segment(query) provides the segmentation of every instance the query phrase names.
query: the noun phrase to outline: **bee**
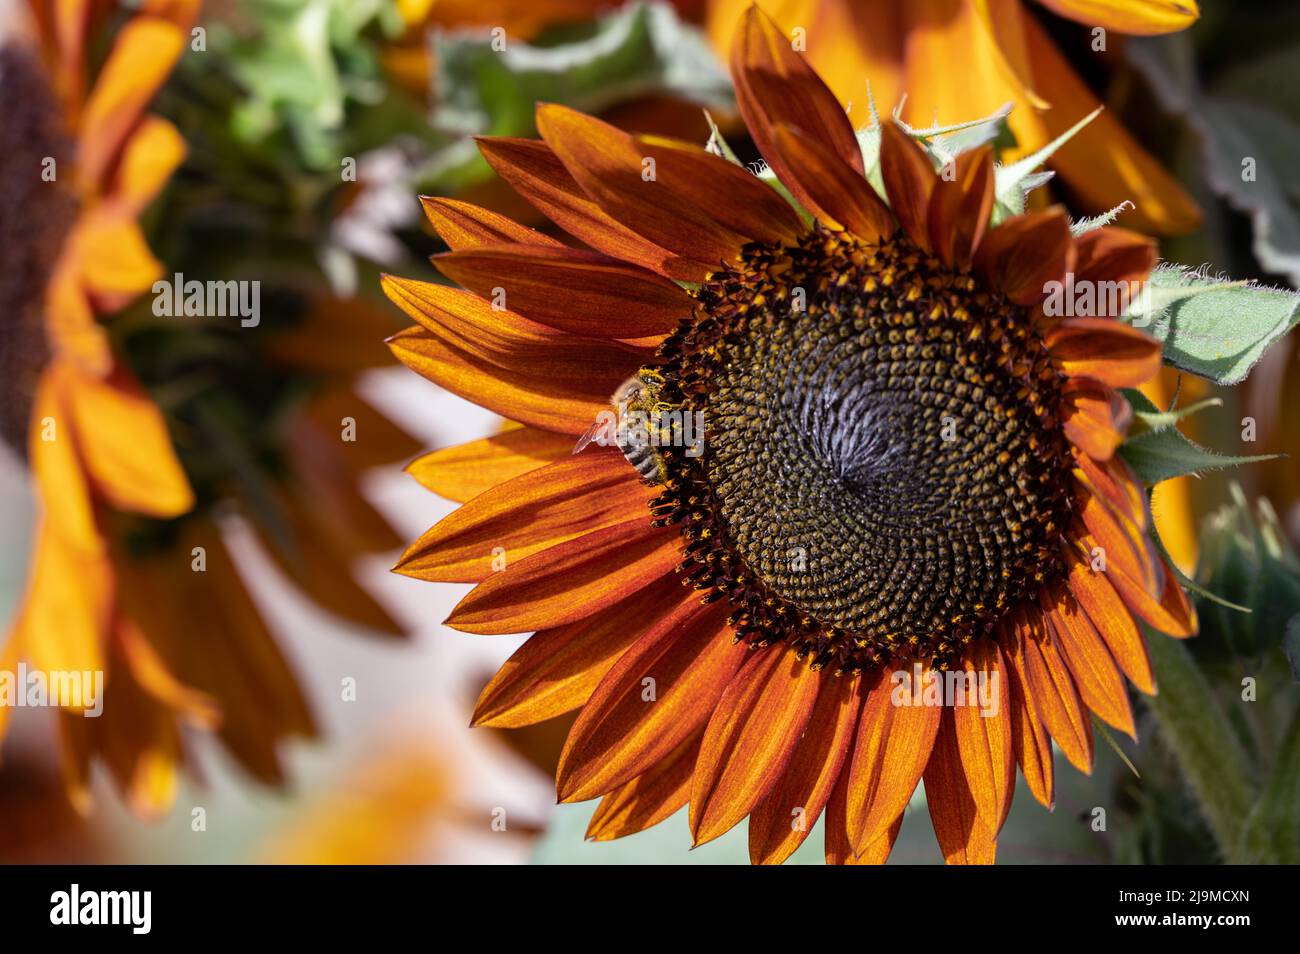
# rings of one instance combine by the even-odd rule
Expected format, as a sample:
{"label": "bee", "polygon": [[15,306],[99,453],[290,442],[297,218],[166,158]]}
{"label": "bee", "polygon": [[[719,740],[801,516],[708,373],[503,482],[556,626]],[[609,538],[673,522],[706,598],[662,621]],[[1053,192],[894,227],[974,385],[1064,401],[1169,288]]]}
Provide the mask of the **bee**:
{"label": "bee", "polygon": [[621,384],[611,398],[612,413],[602,412],[595,423],[580,437],[572,453],[576,455],[594,441],[605,447],[613,443],[647,484],[658,485],[666,480],[666,467],[656,448],[670,442],[671,434],[662,433],[659,424],[663,412],[672,409],[672,405],[660,400],[660,392],[664,382],[662,375],[653,369],[644,368]]}

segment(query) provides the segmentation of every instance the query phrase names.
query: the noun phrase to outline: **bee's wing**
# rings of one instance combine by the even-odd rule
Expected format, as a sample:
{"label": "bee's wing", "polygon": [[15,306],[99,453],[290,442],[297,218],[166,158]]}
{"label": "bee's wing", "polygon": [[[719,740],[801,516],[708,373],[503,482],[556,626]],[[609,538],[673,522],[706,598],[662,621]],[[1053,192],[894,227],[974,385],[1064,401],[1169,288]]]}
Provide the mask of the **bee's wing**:
{"label": "bee's wing", "polygon": [[581,436],[575,445],[572,454],[577,455],[586,449],[594,440],[603,439],[607,421],[603,419],[597,419]]}

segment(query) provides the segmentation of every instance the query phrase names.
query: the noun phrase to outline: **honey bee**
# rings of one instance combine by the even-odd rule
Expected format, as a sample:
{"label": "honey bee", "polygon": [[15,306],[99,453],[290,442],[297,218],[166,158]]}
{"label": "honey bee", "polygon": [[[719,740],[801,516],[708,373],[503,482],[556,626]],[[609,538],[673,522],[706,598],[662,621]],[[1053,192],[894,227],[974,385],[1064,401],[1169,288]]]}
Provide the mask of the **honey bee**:
{"label": "honey bee", "polygon": [[644,368],[640,372],[622,383],[611,398],[612,413],[603,411],[595,423],[581,436],[572,453],[578,454],[594,441],[604,446],[614,444],[646,483],[652,485],[662,484],[666,477],[666,468],[656,449],[670,442],[671,434],[660,434],[659,422],[663,412],[673,407],[659,399],[664,380],[660,372]]}

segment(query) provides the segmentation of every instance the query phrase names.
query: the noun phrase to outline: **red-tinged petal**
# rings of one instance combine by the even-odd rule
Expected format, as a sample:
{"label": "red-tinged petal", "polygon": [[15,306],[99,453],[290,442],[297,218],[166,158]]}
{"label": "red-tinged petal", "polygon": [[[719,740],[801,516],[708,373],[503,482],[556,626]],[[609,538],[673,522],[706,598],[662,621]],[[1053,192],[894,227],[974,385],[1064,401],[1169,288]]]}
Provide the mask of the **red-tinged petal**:
{"label": "red-tinged petal", "polygon": [[1157,260],[1157,243],[1149,237],[1117,227],[1102,227],[1085,233],[1076,239],[1075,286],[1086,282],[1093,290],[1097,317],[1118,318],[1123,309],[1108,307],[1113,303],[1126,304],[1135,300]]}
{"label": "red-tinged petal", "polygon": [[822,685],[804,737],[782,776],[752,812],[749,821],[750,861],[755,864],[780,864],[794,852],[807,836],[821,814],[842,771],[852,742],[862,704],[858,677],[838,677],[823,669]]}
{"label": "red-tinged petal", "polygon": [[[1103,499],[1087,491],[1083,491],[1075,496],[1083,528],[1076,521],[1074,532],[1077,538],[1092,537],[1085,545],[1089,560],[1093,559],[1094,547],[1099,546],[1104,554],[1106,572],[1115,567],[1133,580],[1138,582],[1154,596],[1159,595],[1164,584],[1158,555],[1153,553],[1147,535],[1129,520],[1110,507]],[[1081,532],[1086,526],[1086,534]]]}
{"label": "red-tinged petal", "polygon": [[[1034,797],[1050,811],[1054,806],[1054,775],[1053,752],[1051,738],[1039,718],[1028,687],[1013,665],[1008,664],[1004,670],[1007,676],[1008,704],[1010,710],[1013,751],[1029,788]],[[1000,637],[1001,646],[1014,645],[1015,635],[1009,634]],[[1008,652],[1003,658],[1009,658]]]}
{"label": "red-tinged petal", "polygon": [[987,229],[994,199],[994,170],[991,146],[984,147],[961,154],[955,159],[950,175],[946,169],[935,182],[927,219],[929,235],[935,254],[948,265],[963,270],[969,267]]}
{"label": "red-tinged petal", "polygon": [[855,853],[849,841],[846,817],[847,809],[848,773],[846,766],[835,783],[826,810],[826,823],[824,837],[826,864],[831,865],[884,865],[891,853],[903,820],[901,813],[880,836],[860,853]]}
{"label": "red-tinged petal", "polygon": [[1104,574],[1092,571],[1089,565],[1075,554],[1069,554],[1068,588],[1078,604],[1109,649],[1119,667],[1139,690],[1153,695],[1156,689],[1146,645],[1129,611]]}
{"label": "red-tinged petal", "polygon": [[539,105],[536,122],[543,138],[585,192],[608,214],[654,242],[682,256],[711,266],[737,255],[742,245],[754,240],[778,243],[789,241],[802,229],[797,216],[780,195],[741,167],[689,145],[669,140],[635,137],[597,119],[559,105]]}
{"label": "red-tinged petal", "polygon": [[861,150],[845,110],[816,73],[795,50],[770,17],[755,6],[750,6],[732,46],[731,67],[739,107],[754,142],[782,182],[802,201],[799,170],[788,165],[786,156],[776,144],[775,128],[782,124],[797,127],[859,174],[866,175]]}
{"label": "red-tinged petal", "polygon": [[996,833],[985,824],[976,806],[977,795],[972,789],[980,783],[969,779],[961,757],[953,713],[945,709],[924,774],[926,800],[936,837],[947,864],[993,864],[996,852]]}
{"label": "red-tinged petal", "polygon": [[1136,740],[1136,731],[1125,685],[1108,649],[1085,616],[1069,607],[1070,600],[1059,583],[1052,593],[1043,593],[1040,598],[1045,617],[1074,678],[1075,684],[1084,703],[1103,720]]}
{"label": "red-tinged petal", "polygon": [[1052,290],[1051,282],[1064,282],[1066,274],[1074,268],[1075,251],[1068,218],[1062,210],[1054,209],[1010,218],[986,235],[976,257],[976,264],[989,283],[1017,304],[1032,306],[1043,300]]}
{"label": "red-tinged petal", "polygon": [[545,142],[501,137],[479,139],[479,149],[494,170],[521,195],[563,229],[597,250],[677,280],[699,282],[714,265],[710,262],[691,262],[650,241],[607,214],[586,194]]}
{"label": "red-tinged petal", "polygon": [[514,427],[499,434],[432,452],[415,459],[404,470],[425,488],[451,501],[463,503],[499,484],[547,464],[571,455],[575,443],[571,437],[529,427]]}
{"label": "red-tinged petal", "polygon": [[1109,460],[1123,440],[1132,416],[1131,407],[1117,391],[1099,382],[1086,378],[1073,378],[1066,383],[1063,395],[1063,425],[1067,438],[1087,454],[1097,460]]}
{"label": "red-tinged petal", "polygon": [[[982,641],[973,645],[962,661],[962,672],[966,674],[963,700],[955,700],[951,710],[957,749],[978,815],[989,836],[995,839],[1009,809],[1014,788],[1015,774],[1010,714],[1005,702],[1005,668],[997,644],[991,641]],[[981,689],[981,683],[988,688],[989,696]]]}
{"label": "red-tinged petal", "polygon": [[1176,632],[1163,631],[1177,638],[1193,637],[1198,631],[1198,619],[1194,608],[1172,570],[1163,566],[1164,572],[1164,588],[1161,598],[1161,605],[1166,614],[1175,622]]}
{"label": "red-tinged petal", "polygon": [[619,375],[582,378],[577,355],[557,355],[550,376],[508,370],[442,341],[424,329],[409,329],[390,337],[388,344],[397,359],[426,378],[480,406],[532,426],[577,437],[586,431],[602,412],[609,408],[609,396],[636,366],[632,365]]}
{"label": "red-tinged petal", "polygon": [[610,668],[643,632],[666,616],[699,599],[693,591],[684,591],[675,577],[667,576],[595,615],[564,626],[540,631],[528,639],[506,662],[480,694],[471,725],[511,729],[535,724],[571,711],[585,704]]}
{"label": "red-tinged petal", "polygon": [[693,771],[703,733],[701,731],[679,744],[677,749],[647,771],[604,796],[590,820],[585,836],[590,840],[606,841],[644,830],[665,820],[686,804],[689,798]]}
{"label": "red-tinged petal", "polygon": [[759,650],[745,663],[722,695],[707,726],[693,780],[690,803],[690,825],[695,846],[719,837],[742,820],[786,769],[812,713],[821,683],[821,676],[784,644]]}
{"label": "red-tinged petal", "polygon": [[935,189],[937,178],[933,165],[921,147],[892,120],[882,126],[880,150],[880,169],[891,209],[902,227],[913,242],[927,251],[932,251],[928,221],[932,195]]}
{"label": "red-tinged petal", "polygon": [[421,196],[420,200],[423,210],[438,235],[449,248],[456,250],[516,243],[527,245],[560,248],[564,247],[553,238],[499,214],[466,202],[441,197]]}
{"label": "red-tinged petal", "polygon": [[1066,375],[1092,377],[1112,387],[1137,387],[1156,375],[1161,367],[1161,343],[1140,330],[1109,318],[1072,318],[1064,320],[1045,335],[1044,339],[1050,353]]}
{"label": "red-tinged petal", "polygon": [[[905,808],[924,771],[938,726],[941,707],[914,703],[910,671],[900,671],[905,680],[891,670],[867,694],[848,771],[848,823],[851,842],[859,853],[881,836]],[[900,701],[895,705],[896,692]]]}
{"label": "red-tinged petal", "polygon": [[1039,718],[1069,761],[1085,774],[1090,774],[1093,755],[1091,724],[1067,666],[1052,642],[1038,607],[1030,606],[1017,612],[1014,647],[1008,658],[1033,701]]}
{"label": "red-tinged petal", "polygon": [[588,616],[671,572],[681,558],[681,543],[675,531],[651,527],[647,515],[578,537],[529,556],[484,580],[457,605],[445,624],[459,631],[478,634],[516,633],[563,625]]}
{"label": "red-tinged petal", "polygon": [[781,124],[774,128],[773,146],[781,155],[784,166],[791,170],[792,177],[783,180],[803,206],[830,227],[843,229],[861,238],[871,241],[889,237],[896,228],[892,214],[870,185],[862,173],[846,163],[830,149],[792,126]]}
{"label": "red-tinged petal", "polygon": [[504,563],[508,565],[573,538],[623,522],[646,509],[653,492],[615,449],[591,448],[582,455],[561,459],[496,486],[457,509],[425,533],[406,550],[393,570],[416,579],[445,582],[479,582]]}
{"label": "red-tinged petal", "polygon": [[1106,500],[1108,504],[1132,523],[1145,530],[1150,524],[1145,495],[1140,481],[1125,461],[1118,457],[1100,461],[1076,449],[1074,455],[1078,469],[1073,472],[1080,484]]}
{"label": "red-tinged petal", "polygon": [[1191,26],[1200,14],[1195,0],[1042,0],[1043,4],[1056,13],[1091,27],[1099,26],[1119,33],[1137,35],[1157,35],[1181,30]]}
{"label": "red-tinged petal", "polygon": [[678,745],[704,727],[722,693],[748,654],[743,643],[734,643],[725,626],[726,606],[688,601],[654,624],[616,663],[595,690],[571,730],[557,769],[557,792],[561,801],[580,801],[611,791],[667,757]]}
{"label": "red-tinged petal", "polygon": [[661,276],[598,253],[574,249],[518,245],[494,245],[454,251],[434,256],[434,264],[447,276],[501,309],[506,309],[550,327],[574,334],[602,338],[635,338],[666,334],[692,312],[693,301],[677,284]]}

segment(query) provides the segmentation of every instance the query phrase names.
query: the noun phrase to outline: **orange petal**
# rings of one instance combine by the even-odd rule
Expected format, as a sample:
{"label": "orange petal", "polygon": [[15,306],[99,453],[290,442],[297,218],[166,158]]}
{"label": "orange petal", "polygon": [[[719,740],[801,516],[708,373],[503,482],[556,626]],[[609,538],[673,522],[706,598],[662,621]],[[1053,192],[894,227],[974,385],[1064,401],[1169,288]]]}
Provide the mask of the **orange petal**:
{"label": "orange petal", "polygon": [[[1076,239],[1075,285],[1084,282],[1092,283],[1097,292],[1095,299],[1099,309],[1111,301],[1134,301],[1140,291],[1140,283],[1146,281],[1157,260],[1157,249],[1155,241],[1146,236],[1121,228],[1109,226],[1088,231]],[[1124,294],[1114,296],[1107,291],[1108,286],[1102,283],[1116,283],[1113,287]],[[1097,317],[1121,317],[1098,309]]]}
{"label": "orange petal", "polygon": [[1074,378],[1067,381],[1063,393],[1063,425],[1067,438],[1091,457],[1098,460],[1109,460],[1122,441],[1132,416],[1131,407],[1117,391],[1097,381],[1085,378]]}
{"label": "orange petal", "polygon": [[99,206],[81,217],[74,232],[75,254],[81,281],[96,306],[104,311],[116,310],[153,286],[163,274],[163,268],[148,246],[142,230],[132,214],[105,206]]}
{"label": "orange petal", "polygon": [[1146,644],[1129,611],[1104,574],[1095,572],[1074,553],[1066,555],[1069,561],[1068,584],[1070,591],[1126,676],[1142,691],[1149,694],[1155,694],[1155,686]]}
{"label": "orange petal", "polygon": [[992,147],[985,146],[958,155],[950,173],[945,169],[935,182],[927,218],[928,230],[933,250],[946,264],[962,270],[968,269],[988,226],[994,198],[994,180]]}
{"label": "orange petal", "polygon": [[1093,754],[1091,725],[1068,668],[1051,641],[1038,607],[1031,606],[1016,612],[1016,638],[1008,660],[1027,689],[1038,716],[1071,763],[1086,774],[1090,774]]}
{"label": "orange petal", "polygon": [[687,803],[690,792],[692,774],[702,738],[702,731],[685,740],[670,754],[647,771],[604,796],[590,820],[586,833],[588,840],[606,841],[644,830],[665,820]]}
{"label": "orange petal", "polygon": [[480,694],[471,724],[501,728],[513,728],[532,725],[563,714],[584,705],[614,663],[643,632],[671,613],[682,611],[682,604],[697,602],[697,594],[685,590],[670,575],[597,614],[571,624],[535,633],[510,657]]}
{"label": "orange petal", "polygon": [[148,103],[156,94],[184,48],[186,35],[178,25],[157,18],[140,16],[130,19],[117,36],[115,43],[98,75],[81,117],[79,137],[78,174],[86,184],[101,184]]}
{"label": "orange petal", "polygon": [[198,726],[212,730],[220,724],[220,708],[215,697],[184,684],[173,672],[136,623],[127,617],[119,616],[113,630],[123,658],[129,665],[134,679],[142,689],[164,706],[186,715]]}
{"label": "orange petal", "polygon": [[393,569],[400,574],[423,580],[447,582],[478,582],[494,571],[575,537],[622,522],[639,513],[648,513],[648,504],[655,491],[642,482],[617,449],[591,448],[584,454],[557,461],[495,486],[449,515],[425,533],[407,549]]}
{"label": "orange petal", "polygon": [[1114,457],[1108,460],[1098,460],[1076,449],[1074,455],[1078,468],[1073,472],[1080,485],[1101,497],[1119,514],[1144,531],[1150,524],[1144,490],[1137,476],[1122,458]]}
{"label": "orange petal", "polygon": [[725,631],[725,605],[702,606],[696,601],[685,601],[645,631],[602,680],[572,727],[557,769],[557,791],[561,801],[581,801],[612,790],[648,770],[704,726],[728,683],[746,657],[746,649]]}
{"label": "orange petal", "polygon": [[519,243],[524,245],[562,248],[562,244],[542,233],[518,223],[507,217],[469,203],[442,197],[420,196],[422,208],[437,234],[448,247],[455,250]]}
{"label": "orange petal", "polygon": [[456,251],[434,256],[434,264],[448,277],[493,303],[493,307],[509,310],[551,327],[574,334],[613,338],[635,338],[666,334],[692,313],[693,301],[675,282],[599,253],[573,249],[517,245],[496,245]]}
{"label": "orange petal", "polygon": [[1164,584],[1158,555],[1154,553],[1146,536],[1140,529],[1114,510],[1101,498],[1083,490],[1076,497],[1078,511],[1086,531],[1076,523],[1074,529],[1076,539],[1091,536],[1084,544],[1087,556],[1091,559],[1095,547],[1101,547],[1105,557],[1105,568],[1108,573],[1113,568],[1120,571],[1155,595],[1159,594]]}
{"label": "orange petal", "polygon": [[555,375],[549,377],[504,369],[450,344],[446,344],[424,329],[409,329],[391,337],[387,343],[396,357],[419,374],[474,403],[515,420],[546,430],[577,436],[585,432],[609,404],[609,396],[624,378],[635,371],[636,365],[631,362],[621,376],[615,375],[594,380],[580,377],[581,368],[576,355],[559,353],[554,360]]}
{"label": "orange petal", "polygon": [[943,714],[924,773],[926,800],[936,837],[947,864],[993,864],[996,852],[996,834],[981,817],[976,805],[978,781],[969,780],[962,760],[953,713],[944,709]]}
{"label": "orange petal", "polygon": [[404,469],[422,486],[448,500],[463,503],[499,484],[571,454],[574,444],[570,437],[528,427],[515,427],[499,434],[432,452],[414,460]]}
{"label": "orange petal", "polygon": [[482,582],[456,606],[445,624],[463,632],[481,634],[515,633],[562,625],[601,612],[602,608],[671,572],[681,558],[681,544],[676,531],[652,528],[648,515],[581,536],[524,558]]}
{"label": "orange petal", "polygon": [[[884,834],[906,806],[922,775],[938,728],[941,706],[901,704],[912,701],[910,682],[901,683],[896,690],[895,671],[888,671],[867,694],[860,720],[849,770],[847,819],[850,839],[859,854]],[[893,697],[897,690],[901,703],[895,704]],[[900,670],[911,679],[912,672]]]}
{"label": "orange petal", "polygon": [[894,122],[890,121],[883,124],[881,131],[880,158],[880,169],[891,209],[902,227],[913,242],[928,252],[932,250],[928,221],[929,209],[937,178],[931,161],[920,146]]}
{"label": "orange petal", "polygon": [[56,359],[44,368],[37,382],[28,434],[28,453],[47,524],[61,537],[79,550],[92,553],[102,549],[103,543],[91,494],[89,481],[79,448],[71,395],[80,374],[65,361]]}
{"label": "orange petal", "polygon": [[798,53],[769,16],[753,5],[746,12],[742,27],[731,48],[731,67],[738,105],[753,140],[780,179],[800,201],[811,209],[813,197],[805,192],[802,179],[810,178],[811,169],[800,175],[800,170],[788,164],[788,157],[776,143],[776,127],[782,124],[795,127],[860,175],[865,175],[861,150],[845,110],[819,77]]}
{"label": "orange petal", "polygon": [[21,645],[34,668],[47,672],[66,671],[102,671],[114,602],[114,579],[112,566],[105,552],[88,551],[74,545],[52,529],[47,520],[42,520],[36,531],[35,547],[25,599],[14,627],[14,638]]}
{"label": "orange petal", "polygon": [[606,213],[661,246],[691,260],[712,266],[720,261],[733,258],[744,244],[755,239],[779,242],[798,233],[798,218],[779,195],[742,168],[706,152],[663,140],[652,141],[633,136],[594,118],[556,104],[539,105],[536,120],[544,139],[581,187]]}
{"label": "orange petal", "polygon": [[[962,661],[962,672],[968,674],[965,703],[952,705],[952,727],[961,764],[978,815],[990,838],[995,839],[1006,817],[1014,790],[1015,774],[1010,713],[1006,703],[1005,667],[996,643],[983,640],[973,645]],[[985,710],[979,688],[981,677],[992,692],[992,705]]]}
{"label": "orange petal", "polygon": [[682,258],[645,238],[608,215],[582,189],[549,147],[544,142],[503,137],[486,137],[478,140],[479,149],[494,170],[521,195],[563,229],[597,250],[677,280],[699,282],[711,268],[711,264]]}
{"label": "orange petal", "polygon": [[895,225],[892,214],[872,188],[862,173],[847,164],[829,148],[789,125],[779,124],[774,127],[773,148],[781,154],[783,165],[790,170],[793,178],[784,180],[805,207],[830,227],[843,229],[871,242],[892,235]]}
{"label": "orange petal", "polygon": [[1045,6],[1062,16],[1090,26],[1098,26],[1121,33],[1135,35],[1157,35],[1181,30],[1191,26],[1199,16],[1196,0],[1041,0]]}
{"label": "orange petal", "polygon": [[1062,281],[1074,265],[1075,254],[1067,217],[1059,208],[1009,218],[987,234],[976,256],[976,264],[989,282],[1014,302],[1023,305],[1035,305],[1050,293],[1049,282]]}
{"label": "orange petal", "polygon": [[903,820],[901,812],[885,832],[860,853],[855,853],[849,841],[846,817],[847,813],[848,771],[843,771],[836,782],[826,809],[826,822],[824,838],[826,864],[831,865],[884,865],[891,853]]}
{"label": "orange petal", "polygon": [[[1034,797],[1050,811],[1054,806],[1054,776],[1053,753],[1051,738],[1039,719],[1027,685],[1019,674],[1015,666],[1009,664],[1005,667],[1011,723],[1013,750],[1027,785]],[[1015,635],[1005,635],[999,639],[1004,646],[1014,644]],[[1009,658],[1008,652],[1003,658]]]}
{"label": "orange petal", "polygon": [[1161,367],[1161,344],[1144,332],[1115,320],[1106,318],[1073,318],[1064,320],[1046,334],[1044,339],[1049,351],[1067,375],[1092,377],[1112,387],[1137,387],[1156,375]]}
{"label": "orange petal", "polygon": [[862,703],[858,677],[835,676],[830,670],[823,670],[822,685],[805,733],[784,773],[752,811],[749,821],[749,845],[751,862],[755,864],[780,864],[794,852],[807,836],[825,807],[846,760],[852,741]]}
{"label": "orange petal", "polygon": [[170,122],[155,116],[145,116],[129,139],[110,188],[110,199],[116,207],[136,216],[153,200],[184,159],[187,146],[177,129]]}
{"label": "orange petal", "polygon": [[1125,685],[1105,645],[1083,614],[1068,607],[1070,601],[1059,584],[1056,593],[1042,596],[1043,610],[1050,629],[1070,669],[1082,701],[1103,720],[1136,740],[1136,731]]}
{"label": "orange petal", "polygon": [[819,674],[784,645],[755,650],[722,695],[706,727],[691,790],[690,825],[695,846],[717,838],[739,823],[784,773],[814,709],[821,682]]}
{"label": "orange petal", "polygon": [[187,477],[175,453],[163,414],[125,370],[120,368],[105,380],[68,366],[64,373],[69,375],[67,394],[76,443],[95,492],[118,509],[159,517],[175,517],[190,511],[195,501]]}

